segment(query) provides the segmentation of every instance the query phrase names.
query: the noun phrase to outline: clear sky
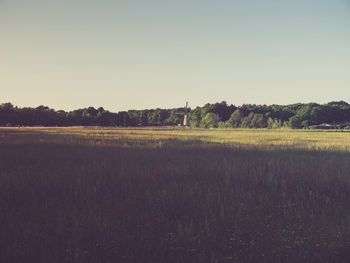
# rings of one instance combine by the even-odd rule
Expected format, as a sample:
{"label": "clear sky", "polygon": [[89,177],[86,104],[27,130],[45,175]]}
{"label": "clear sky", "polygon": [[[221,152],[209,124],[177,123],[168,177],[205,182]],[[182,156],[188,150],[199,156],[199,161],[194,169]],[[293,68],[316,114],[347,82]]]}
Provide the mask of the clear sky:
{"label": "clear sky", "polygon": [[0,103],[9,102],[19,106],[37,106],[43,104],[56,109],[70,110],[90,106],[101,106],[112,111],[133,109],[182,107],[188,100],[192,107],[224,100],[231,104],[240,105],[244,103],[267,104],[286,104],[300,102],[316,102],[323,103],[334,100],[350,100],[350,0],[137,0],[0,0]]}

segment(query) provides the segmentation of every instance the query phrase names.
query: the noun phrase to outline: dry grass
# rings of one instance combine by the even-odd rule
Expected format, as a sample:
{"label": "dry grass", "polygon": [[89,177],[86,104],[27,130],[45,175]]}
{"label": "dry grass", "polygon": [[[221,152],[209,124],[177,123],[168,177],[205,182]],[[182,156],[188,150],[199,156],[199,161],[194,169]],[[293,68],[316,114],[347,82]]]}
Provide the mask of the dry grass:
{"label": "dry grass", "polygon": [[247,130],[118,129],[84,128],[0,128],[0,262],[225,262],[348,262],[350,241],[350,133],[340,132],[330,132]]}

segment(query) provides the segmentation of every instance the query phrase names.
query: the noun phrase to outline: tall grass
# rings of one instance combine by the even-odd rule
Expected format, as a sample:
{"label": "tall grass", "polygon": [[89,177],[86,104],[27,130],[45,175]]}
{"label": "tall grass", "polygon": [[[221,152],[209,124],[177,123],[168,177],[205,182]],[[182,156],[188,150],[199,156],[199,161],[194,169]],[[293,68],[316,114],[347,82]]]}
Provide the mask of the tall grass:
{"label": "tall grass", "polygon": [[0,262],[227,262],[347,262],[350,258],[350,154],[350,134],[342,133],[275,131],[176,130],[56,128],[0,129]]}

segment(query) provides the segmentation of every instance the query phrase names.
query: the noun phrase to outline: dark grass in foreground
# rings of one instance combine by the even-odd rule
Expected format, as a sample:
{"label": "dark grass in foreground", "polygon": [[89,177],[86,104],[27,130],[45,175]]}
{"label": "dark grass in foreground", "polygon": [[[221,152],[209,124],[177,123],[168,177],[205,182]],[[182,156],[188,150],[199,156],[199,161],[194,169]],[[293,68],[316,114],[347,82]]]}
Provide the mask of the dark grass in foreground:
{"label": "dark grass in foreground", "polygon": [[332,151],[278,150],[248,149],[209,143],[166,141],[158,147],[123,147],[111,144],[92,145],[91,141],[78,137],[52,136],[1,131],[0,143],[0,262],[43,262],[47,263],[80,262],[266,262],[350,262],[350,153]]}

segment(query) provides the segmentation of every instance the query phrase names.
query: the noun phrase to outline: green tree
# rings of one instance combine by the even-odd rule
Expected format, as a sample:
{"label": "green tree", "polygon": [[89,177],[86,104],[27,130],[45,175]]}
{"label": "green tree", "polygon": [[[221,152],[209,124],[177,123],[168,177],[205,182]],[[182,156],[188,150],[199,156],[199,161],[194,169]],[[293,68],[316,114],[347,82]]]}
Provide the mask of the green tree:
{"label": "green tree", "polygon": [[273,124],[272,128],[275,129],[281,128],[282,126],[282,121],[277,119],[275,119],[273,123]]}
{"label": "green tree", "polygon": [[274,118],[273,120],[270,116],[267,121],[267,128],[269,129],[273,129],[274,122]]}
{"label": "green tree", "polygon": [[272,129],[277,129],[282,127],[282,121],[278,119],[272,119],[270,116],[267,121],[267,128]]}
{"label": "green tree", "polygon": [[240,127],[242,120],[242,119],[244,116],[241,110],[240,109],[236,109],[231,115],[228,121],[227,121],[229,126],[233,128],[237,128]]}
{"label": "green tree", "polygon": [[267,120],[265,119],[263,114],[255,113],[254,112],[253,117],[250,124],[250,128],[266,128],[267,126]]}
{"label": "green tree", "polygon": [[139,112],[139,116],[138,125],[141,126],[147,126],[148,124],[148,114],[147,110],[143,110],[145,111],[141,111]]}
{"label": "green tree", "polygon": [[291,128],[295,129],[300,128],[302,128],[302,118],[300,116],[296,115],[292,117],[291,117],[288,122],[288,126]]}
{"label": "green tree", "polygon": [[170,112],[169,117],[165,120],[165,124],[168,125],[177,125],[182,123],[183,115],[180,114],[183,112],[178,112],[178,109],[171,109]]}
{"label": "green tree", "polygon": [[218,115],[213,113],[207,113],[203,119],[202,118],[200,126],[203,128],[217,128],[219,123],[220,119]]}
{"label": "green tree", "polygon": [[305,129],[309,128],[310,124],[309,126],[309,121],[307,120],[303,120],[301,123],[301,127]]}
{"label": "green tree", "polygon": [[201,109],[202,108],[198,107],[197,108],[191,111],[189,115],[189,120],[191,128],[192,127],[200,127],[201,117]]}
{"label": "green tree", "polygon": [[254,113],[252,111],[250,114],[242,119],[241,126],[243,128],[251,128],[251,124],[254,117]]}
{"label": "green tree", "polygon": [[220,121],[218,123],[218,128],[232,128],[226,120],[226,122]]}

